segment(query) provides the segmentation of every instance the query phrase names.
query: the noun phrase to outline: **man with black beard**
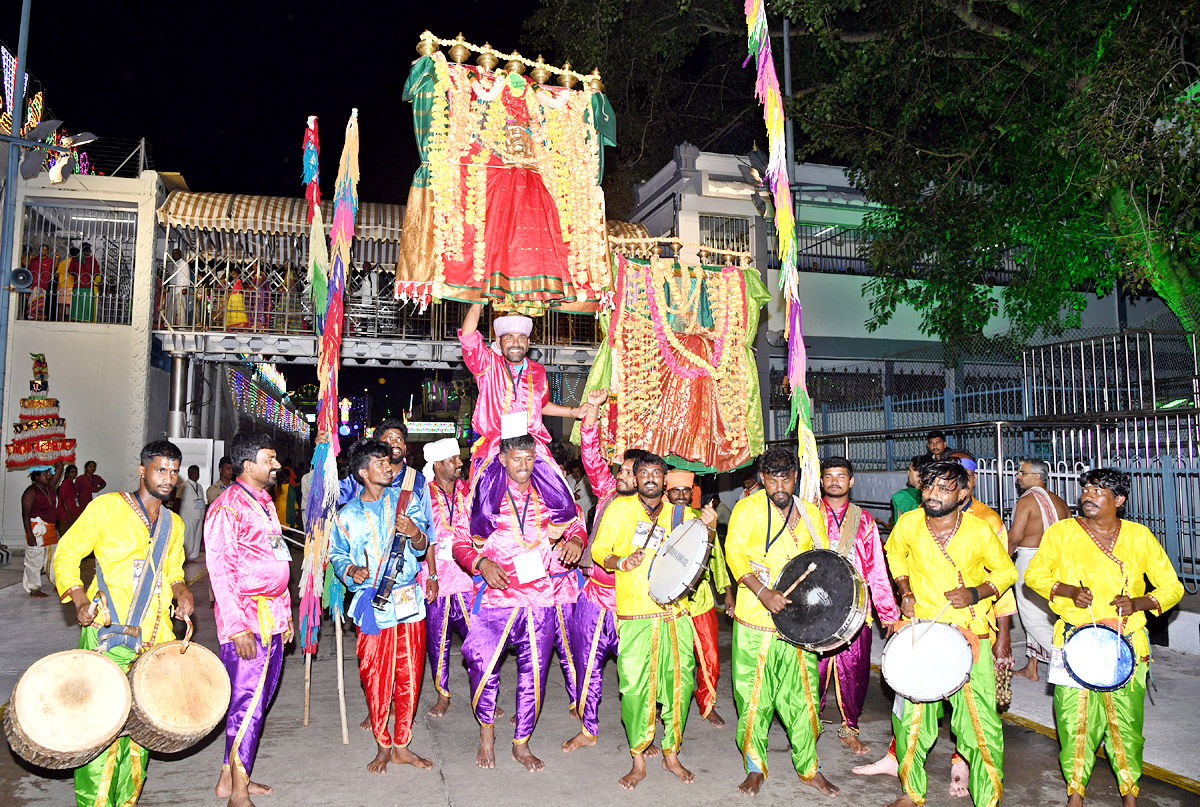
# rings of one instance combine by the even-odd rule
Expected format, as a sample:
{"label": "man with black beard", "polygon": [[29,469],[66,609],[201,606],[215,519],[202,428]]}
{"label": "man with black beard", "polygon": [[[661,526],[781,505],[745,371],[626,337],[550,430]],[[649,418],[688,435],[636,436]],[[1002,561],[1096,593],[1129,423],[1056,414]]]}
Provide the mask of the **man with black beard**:
{"label": "man with black beard", "polygon": [[[998,804],[1002,794],[1003,764],[1003,734],[995,703],[995,673],[992,661],[988,607],[1016,580],[1017,574],[1011,559],[986,522],[961,509],[970,494],[967,470],[956,461],[934,461],[921,474],[922,510],[905,513],[898,521],[886,546],[887,561],[901,596],[901,612],[909,619],[938,620],[958,627],[977,648],[967,683],[944,699],[952,704],[951,722],[959,747],[969,766],[968,789],[975,805]],[[927,783],[924,766],[926,756],[937,736],[942,703],[918,703],[901,698],[902,712],[892,718],[903,795],[888,807],[913,807],[924,803]]]}

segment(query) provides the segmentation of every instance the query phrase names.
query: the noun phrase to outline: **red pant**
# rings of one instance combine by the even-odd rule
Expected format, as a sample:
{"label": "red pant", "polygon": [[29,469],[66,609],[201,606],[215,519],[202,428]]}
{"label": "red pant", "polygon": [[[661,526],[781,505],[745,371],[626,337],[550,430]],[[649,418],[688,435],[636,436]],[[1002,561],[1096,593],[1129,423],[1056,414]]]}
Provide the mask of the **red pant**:
{"label": "red pant", "polygon": [[[376,741],[381,747],[407,746],[411,738],[411,726],[417,705],[425,661],[425,630],[424,619],[382,629],[378,635],[369,635],[359,631],[355,649],[360,663],[360,677],[365,691],[372,729]],[[389,708],[394,705],[395,723],[394,736],[388,733],[387,719]]]}
{"label": "red pant", "polygon": [[701,614],[692,616],[695,640],[694,651],[697,659],[695,696],[701,717],[707,717],[714,707],[717,683],[719,678],[720,668],[718,650],[718,624],[716,607]]}

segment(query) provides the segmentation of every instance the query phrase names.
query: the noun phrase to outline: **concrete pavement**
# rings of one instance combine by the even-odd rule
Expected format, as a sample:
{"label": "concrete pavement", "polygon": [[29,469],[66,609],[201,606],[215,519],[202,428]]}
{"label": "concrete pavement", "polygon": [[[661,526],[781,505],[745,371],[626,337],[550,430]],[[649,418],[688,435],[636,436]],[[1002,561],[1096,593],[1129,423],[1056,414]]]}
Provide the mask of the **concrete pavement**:
{"label": "concrete pavement", "polygon": [[[365,766],[375,753],[370,734],[356,727],[367,714],[357,678],[352,633],[347,634],[343,653],[351,744],[342,746],[338,714],[333,630],[328,621],[323,628],[321,650],[312,667],[312,718],[309,727],[302,726],[304,658],[294,651],[287,657],[280,692],[269,714],[254,773],[255,780],[274,785],[275,794],[256,798],[258,806],[287,805],[387,807],[391,805],[596,805],[722,805],[739,798],[736,787],[744,775],[736,745],[735,721],[728,676],[728,624],[722,619],[722,673],[717,709],[729,722],[718,730],[699,718],[693,705],[680,758],[698,777],[693,785],[684,785],[652,763],[649,777],[631,794],[620,789],[615,781],[629,769],[629,755],[620,722],[615,665],[607,665],[599,745],[564,755],[558,746],[579,729],[567,712],[567,698],[556,662],[551,667],[545,705],[530,747],[548,763],[544,773],[530,775],[507,755],[512,731],[506,720],[497,722],[497,769],[483,772],[473,765],[479,727],[470,714],[465,670],[456,662],[451,671],[452,708],[441,720],[425,715],[436,694],[426,679],[411,749],[434,760],[432,772],[393,765],[383,777],[366,773]],[[6,649],[0,671],[0,698],[4,701],[23,668],[44,654],[75,645],[78,636],[67,607],[27,598],[17,585],[0,590],[0,645]],[[855,758],[839,745],[833,725],[820,740],[823,773],[842,789],[841,805],[881,805],[900,795],[897,781],[888,777],[858,778],[849,768],[882,753],[890,740],[890,701],[876,675],[868,698],[861,737],[873,747],[868,758]],[[213,791],[224,747],[221,729],[185,754],[152,758],[141,805],[220,805]],[[1006,723],[1005,805],[1062,804],[1065,789],[1057,765],[1057,743],[1031,730]],[[0,791],[15,805],[61,805],[73,803],[71,775],[31,769],[6,751],[0,754]],[[822,803],[824,798],[799,782],[792,773],[786,737],[778,723],[771,730],[768,760],[772,773],[757,801],[764,804]],[[931,807],[968,804],[945,793],[952,743],[944,735],[929,759]],[[1197,804],[1200,796],[1145,777],[1142,803],[1170,807]],[[1088,791],[1088,803],[1119,804],[1113,775],[1101,759]],[[192,585],[197,601],[197,640],[215,650],[215,633],[203,580]],[[511,715],[515,689],[515,662],[509,657],[502,665],[501,704]],[[1196,722],[1194,702],[1168,703],[1160,681],[1160,710]],[[1148,756],[1167,741],[1149,732]],[[202,568],[189,563],[189,578]],[[825,719],[836,718],[830,707]]]}

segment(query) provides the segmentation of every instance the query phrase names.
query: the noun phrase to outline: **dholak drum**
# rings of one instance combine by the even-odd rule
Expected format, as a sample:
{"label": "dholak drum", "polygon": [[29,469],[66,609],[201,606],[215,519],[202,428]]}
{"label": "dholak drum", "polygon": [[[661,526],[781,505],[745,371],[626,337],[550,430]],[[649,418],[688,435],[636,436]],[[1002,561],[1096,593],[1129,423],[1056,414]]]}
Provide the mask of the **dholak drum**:
{"label": "dholak drum", "polygon": [[653,600],[664,607],[673,604],[692,592],[706,569],[711,548],[707,528],[698,518],[685,520],[666,537],[651,560],[648,575],[648,593]]}
{"label": "dholak drum", "polygon": [[1073,679],[1086,688],[1097,691],[1113,691],[1125,685],[1133,675],[1135,664],[1135,657],[1132,643],[1114,629],[1104,624],[1090,624],[1074,628],[1065,638],[1063,650],[1064,663],[1068,673]]}
{"label": "dholak drum", "polygon": [[913,702],[934,702],[947,697],[960,689],[968,680],[973,662],[973,653],[969,641],[956,626],[944,623],[918,620],[902,626],[886,643],[882,660],[882,673],[889,686],[897,693]]}
{"label": "dholak drum", "polygon": [[852,562],[835,551],[815,548],[793,557],[781,570],[772,587],[782,592],[792,589],[786,596],[792,603],[772,617],[780,638],[815,652],[823,652],[840,646],[851,640],[864,623],[867,613],[868,599],[865,581]]}
{"label": "dholak drum", "polygon": [[231,696],[231,684],[226,670],[217,656],[202,646],[179,641],[172,641],[154,645],[136,660],[129,671],[129,681],[132,692],[132,708],[125,731],[133,741],[150,750],[167,753],[181,751],[200,741],[225,717]]}
{"label": "dholak drum", "polygon": [[124,673],[114,661],[96,651],[75,649],[55,653],[38,660],[25,671],[13,691],[4,721],[4,730],[13,752],[30,763],[44,768],[67,769],[79,767],[89,762],[118,737],[128,717],[131,706],[131,690]]}

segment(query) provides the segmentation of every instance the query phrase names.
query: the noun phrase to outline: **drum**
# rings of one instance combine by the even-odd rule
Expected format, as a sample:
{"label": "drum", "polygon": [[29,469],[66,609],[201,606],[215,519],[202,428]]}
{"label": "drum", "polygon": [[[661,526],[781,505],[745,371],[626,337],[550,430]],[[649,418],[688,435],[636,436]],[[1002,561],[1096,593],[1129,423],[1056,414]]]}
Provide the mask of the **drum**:
{"label": "drum", "polygon": [[132,693],[132,708],[125,731],[134,742],[153,751],[168,753],[184,750],[200,741],[226,716],[231,694],[231,684],[226,670],[218,657],[204,647],[183,641],[172,641],[155,645],[141,655],[129,669],[129,682]]}
{"label": "drum", "polygon": [[1074,628],[1065,638],[1063,649],[1064,662],[1067,672],[1073,679],[1086,688],[1097,691],[1113,691],[1125,685],[1132,677],[1135,666],[1135,657],[1132,643],[1114,629],[1104,624],[1090,624]]}
{"label": "drum", "polygon": [[903,626],[890,638],[885,647],[882,660],[882,676],[894,691],[913,702],[932,702],[942,700],[960,689],[968,680],[973,663],[973,652],[970,644],[958,627],[944,623],[918,620]]}
{"label": "drum", "polygon": [[771,587],[786,594],[791,603],[772,617],[780,638],[815,652],[827,651],[849,642],[863,625],[867,615],[868,597],[865,581],[851,561],[835,551],[824,549],[813,549],[792,557],[781,571]]}
{"label": "drum", "polygon": [[131,708],[131,690],[124,673],[113,660],[95,651],[77,649],[59,652],[42,658],[27,669],[15,687],[3,722],[5,734],[15,754],[36,766],[53,769],[79,768],[93,759],[117,738],[126,722]]}
{"label": "drum", "polygon": [[692,592],[706,570],[711,546],[707,527],[698,519],[685,520],[667,536],[651,559],[648,574],[648,594],[655,602],[665,607],[675,603]]}

